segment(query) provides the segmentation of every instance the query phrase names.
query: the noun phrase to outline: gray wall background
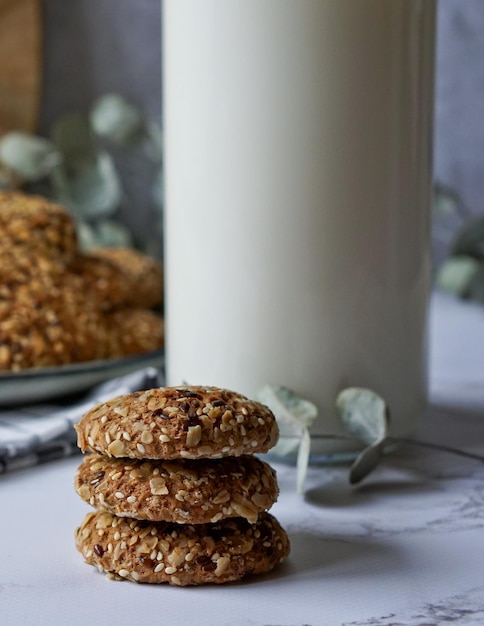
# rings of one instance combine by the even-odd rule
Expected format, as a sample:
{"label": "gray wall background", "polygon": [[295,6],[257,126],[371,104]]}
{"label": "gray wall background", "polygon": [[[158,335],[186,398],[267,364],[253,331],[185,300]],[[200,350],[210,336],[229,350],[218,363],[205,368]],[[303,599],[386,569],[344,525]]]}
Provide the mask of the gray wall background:
{"label": "gray wall background", "polygon": [[440,0],[438,18],[438,41],[437,48],[434,169],[436,179],[457,189],[462,196],[464,202],[472,211],[484,212],[484,0]]}
{"label": "gray wall background", "polygon": [[53,120],[63,113],[75,110],[86,110],[96,97],[110,91],[120,92],[140,103],[151,116],[159,117],[161,109],[161,0],[43,0],[44,53],[44,81],[41,107],[40,130],[46,132]]}
{"label": "gray wall background", "polygon": [[[161,0],[43,0],[45,45],[43,94],[41,106],[40,129],[45,134],[54,119],[65,112],[86,110],[96,97],[108,91],[120,92],[141,104],[150,116],[161,118]],[[436,82],[435,133],[435,179],[456,188],[468,208],[474,212],[484,212],[484,0],[439,0]],[[147,228],[150,222],[146,182],[139,173],[127,171],[126,175],[134,192],[133,202],[136,206],[127,217],[140,232]]]}

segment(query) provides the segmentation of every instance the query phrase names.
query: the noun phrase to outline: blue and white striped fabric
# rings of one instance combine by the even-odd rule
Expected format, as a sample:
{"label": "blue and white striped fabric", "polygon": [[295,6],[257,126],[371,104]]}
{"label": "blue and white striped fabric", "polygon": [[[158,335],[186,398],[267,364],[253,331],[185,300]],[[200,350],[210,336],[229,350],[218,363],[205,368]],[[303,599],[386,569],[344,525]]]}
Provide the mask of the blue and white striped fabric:
{"label": "blue and white striped fabric", "polygon": [[11,409],[0,411],[0,474],[3,473],[71,455],[79,451],[76,444],[76,433],[73,427],[90,408],[113,397],[141,390],[157,387],[162,384],[162,376],[160,371],[152,366],[106,382],[97,386],[81,399],[71,404],[45,404]]}

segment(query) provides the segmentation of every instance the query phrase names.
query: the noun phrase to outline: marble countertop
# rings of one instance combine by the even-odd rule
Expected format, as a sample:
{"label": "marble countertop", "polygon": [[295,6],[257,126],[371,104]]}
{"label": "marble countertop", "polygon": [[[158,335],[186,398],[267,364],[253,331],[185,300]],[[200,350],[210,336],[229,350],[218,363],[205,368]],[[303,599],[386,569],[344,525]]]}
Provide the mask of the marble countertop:
{"label": "marble countertop", "polygon": [[[1,476],[0,482],[0,623],[18,626],[107,624],[189,624],[217,626],[425,626],[448,623],[476,625],[484,622],[484,462],[436,450],[406,446],[388,456],[382,465],[358,487],[348,485],[348,466],[310,466],[304,498],[296,495],[294,467],[276,464],[282,494],[272,511],[289,533],[293,549],[287,563],[271,574],[248,583],[208,588],[178,588],[109,581],[85,563],[74,547],[73,532],[90,508],[73,492],[73,475],[81,458],[74,457]],[[484,316],[484,308],[466,305],[438,295],[433,298],[431,314],[431,407],[420,429],[419,438],[484,456]]]}

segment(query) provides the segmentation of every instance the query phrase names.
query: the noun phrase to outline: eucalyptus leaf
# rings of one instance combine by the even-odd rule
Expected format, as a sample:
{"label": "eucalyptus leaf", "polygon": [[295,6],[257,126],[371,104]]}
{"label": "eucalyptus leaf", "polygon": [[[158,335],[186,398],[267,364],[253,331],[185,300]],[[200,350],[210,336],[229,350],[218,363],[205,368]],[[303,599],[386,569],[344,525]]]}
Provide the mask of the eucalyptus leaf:
{"label": "eucalyptus leaf", "polygon": [[438,271],[436,277],[436,286],[452,294],[460,297],[464,297],[469,294],[469,290],[477,274],[481,274],[477,283],[479,283],[483,280],[481,263],[474,258],[467,256],[456,256],[450,258],[443,262]]}
{"label": "eucalyptus leaf", "polygon": [[478,265],[477,270],[473,274],[470,279],[466,291],[462,295],[466,298],[472,301],[480,304],[484,304],[484,265],[476,261]]}
{"label": "eucalyptus leaf", "polygon": [[312,403],[302,398],[294,392],[286,387],[275,385],[268,385],[259,390],[257,397],[258,400],[269,407],[274,414],[278,422],[280,427],[287,427],[288,432],[297,433],[302,428],[309,428],[317,417],[318,411],[317,407]]}
{"label": "eucalyptus leaf", "polygon": [[77,221],[77,237],[81,250],[86,251],[92,248],[103,247],[133,247],[133,240],[130,232],[120,221],[106,219],[98,221],[94,224],[83,221]]}
{"label": "eucalyptus leaf", "polygon": [[4,172],[0,170],[0,190],[6,190],[10,188],[11,186],[11,182],[8,177]]}
{"label": "eucalyptus leaf", "polygon": [[270,452],[279,456],[292,455],[298,448],[297,463],[297,493],[302,493],[309,460],[311,442],[309,428],[317,417],[318,411],[314,404],[302,398],[287,387],[275,385],[268,385],[259,390],[257,396],[258,400],[269,407],[276,417],[280,432],[280,437],[277,445]]}
{"label": "eucalyptus leaf", "polygon": [[164,201],[164,177],[163,172],[160,167],[160,169],[156,175],[153,185],[153,197],[155,205],[161,215],[163,209]]}
{"label": "eucalyptus leaf", "polygon": [[77,220],[76,223],[77,238],[79,247],[81,250],[86,251],[92,248],[99,247],[101,246],[101,241],[94,226],[82,220]]}
{"label": "eucalyptus leaf", "polygon": [[357,484],[375,469],[378,465],[383,454],[383,440],[380,440],[366,447],[358,456],[351,467],[349,479],[351,484]]}
{"label": "eucalyptus leaf", "polygon": [[69,208],[75,217],[87,219],[107,217],[114,214],[120,205],[122,194],[121,184],[111,156],[106,152],[98,153],[93,161],[80,161],[75,165],[71,162],[70,167],[60,166],[51,173],[51,181],[58,200]]}
{"label": "eucalyptus leaf", "polygon": [[377,394],[370,389],[353,387],[343,390],[338,396],[336,400],[336,406],[343,424],[347,432],[360,441],[366,444],[372,444],[376,441],[380,440],[386,436],[389,422],[389,412],[384,400]]}
{"label": "eucalyptus leaf", "polygon": [[115,247],[133,247],[133,239],[130,231],[124,224],[117,220],[109,219],[104,219],[96,222],[96,229],[102,246]]}
{"label": "eucalyptus leaf", "polygon": [[295,454],[294,453],[298,450],[301,440],[302,436],[302,432],[299,432],[297,435],[284,433],[280,427],[280,435],[277,444],[270,450],[270,454],[275,456],[282,457],[280,458]]}
{"label": "eucalyptus leaf", "polygon": [[459,214],[461,202],[459,195],[452,189],[439,183],[434,186],[433,203],[433,211],[435,215],[447,216]]}
{"label": "eucalyptus leaf", "polygon": [[43,178],[56,166],[61,162],[62,156],[53,143],[46,139],[21,132],[9,132],[2,137],[0,141],[0,161],[12,172],[15,177],[24,182],[34,182]]}
{"label": "eucalyptus leaf", "polygon": [[69,114],[61,117],[54,125],[51,131],[51,139],[63,155],[63,162],[67,168],[79,169],[87,164],[95,162],[97,155],[97,149],[93,141],[92,135],[87,117],[80,114]]}
{"label": "eucalyptus leaf", "polygon": [[297,494],[302,495],[304,488],[304,483],[306,478],[310,455],[311,441],[309,432],[306,427],[303,431],[299,447],[297,459]]}
{"label": "eucalyptus leaf", "polygon": [[163,160],[163,132],[161,126],[157,122],[149,121],[146,127],[146,131],[148,139],[147,148],[146,147],[149,157],[156,163],[161,164]]}
{"label": "eucalyptus leaf", "polygon": [[457,234],[453,243],[451,252],[452,256],[459,256],[461,255],[473,257],[479,260],[484,259],[484,215],[469,219],[460,230]]}
{"label": "eucalyptus leaf", "polygon": [[98,135],[120,144],[131,144],[137,142],[144,134],[145,130],[145,126],[142,113],[140,109],[121,95],[117,94],[106,94],[97,100],[91,110],[89,118],[92,129]]}

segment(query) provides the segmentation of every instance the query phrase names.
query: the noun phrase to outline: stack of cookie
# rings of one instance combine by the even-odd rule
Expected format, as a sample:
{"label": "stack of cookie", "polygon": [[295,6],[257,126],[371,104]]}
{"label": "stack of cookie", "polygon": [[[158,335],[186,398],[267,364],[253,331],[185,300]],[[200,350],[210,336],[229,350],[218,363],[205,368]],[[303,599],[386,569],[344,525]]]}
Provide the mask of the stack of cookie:
{"label": "stack of cookie", "polygon": [[279,429],[269,408],[232,391],[212,387],[184,386],[160,388],[117,397],[90,410],[76,427],[81,451],[90,451],[77,471],[75,485],[77,493],[97,510],[89,514],[76,532],[76,544],[86,561],[111,577],[149,583],[169,583],[180,586],[228,582],[269,571],[289,554],[289,542],[286,534],[274,517],[266,512],[279,496],[274,469],[253,454],[268,451],[276,442]]}
{"label": "stack of cookie", "polygon": [[63,208],[41,197],[14,192],[0,192],[0,370],[18,370],[36,367],[54,366],[91,360],[117,358],[154,350],[163,346],[163,320],[152,309],[160,305],[162,298],[162,268],[156,261],[136,251],[128,249],[104,249],[83,253],[78,248],[75,223]]}

